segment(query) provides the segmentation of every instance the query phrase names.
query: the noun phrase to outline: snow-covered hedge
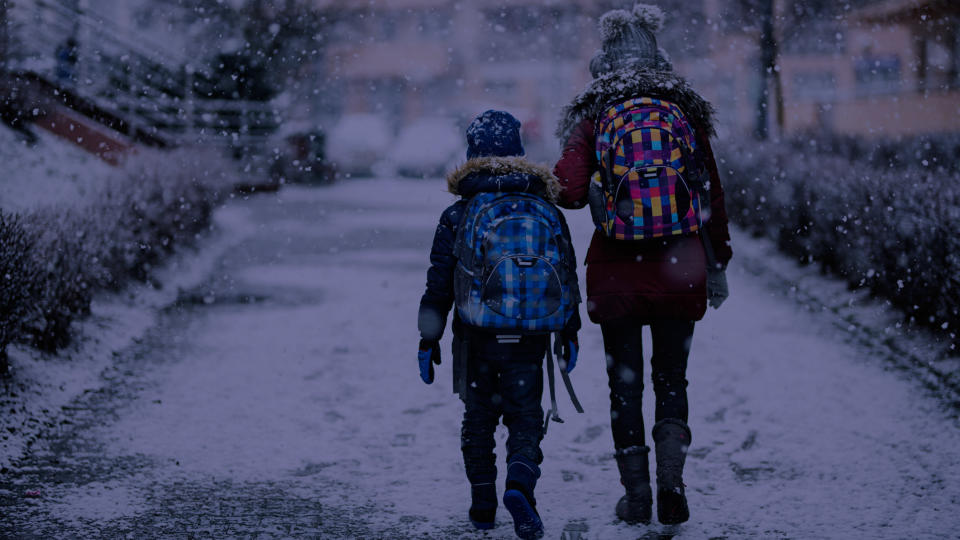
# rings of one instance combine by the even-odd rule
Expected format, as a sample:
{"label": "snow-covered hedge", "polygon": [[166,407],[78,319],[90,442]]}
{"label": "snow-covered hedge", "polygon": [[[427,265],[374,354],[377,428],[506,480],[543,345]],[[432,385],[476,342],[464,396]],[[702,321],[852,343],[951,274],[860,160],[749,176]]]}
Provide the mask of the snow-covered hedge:
{"label": "snow-covered hedge", "polygon": [[187,244],[208,225],[214,204],[229,192],[236,175],[233,164],[194,151],[183,150],[163,153],[145,152],[132,157],[120,173],[107,180],[103,189],[88,200],[73,205],[41,208],[18,214],[0,212],[0,370],[4,367],[6,345],[20,340],[45,351],[54,351],[69,343],[71,322],[89,312],[92,295],[98,290],[117,290],[132,280],[149,281],[151,269],[182,244]]}
{"label": "snow-covered hedge", "polygon": [[[945,168],[950,171],[960,171],[960,134],[873,140],[850,136],[833,136],[829,141],[831,152],[848,159],[860,161],[865,160],[873,166],[883,168],[906,169],[921,167]],[[819,133],[803,139],[795,139],[793,143],[800,146],[811,146],[808,140],[823,137]]]}
{"label": "snow-covered hedge", "polygon": [[27,313],[28,301],[30,297],[30,283],[28,265],[32,242],[24,228],[20,216],[0,211],[0,369],[5,368],[5,347],[17,338]]}
{"label": "snow-covered hedge", "polygon": [[731,220],[755,233],[775,240],[781,249],[804,263],[817,263],[824,271],[844,277],[851,288],[868,287],[875,294],[885,298],[906,312],[909,321],[939,329],[958,345],[957,329],[960,325],[960,167],[958,160],[960,137],[921,138],[873,143],[851,139],[825,139],[820,135],[776,143],[762,143],[718,148]]}

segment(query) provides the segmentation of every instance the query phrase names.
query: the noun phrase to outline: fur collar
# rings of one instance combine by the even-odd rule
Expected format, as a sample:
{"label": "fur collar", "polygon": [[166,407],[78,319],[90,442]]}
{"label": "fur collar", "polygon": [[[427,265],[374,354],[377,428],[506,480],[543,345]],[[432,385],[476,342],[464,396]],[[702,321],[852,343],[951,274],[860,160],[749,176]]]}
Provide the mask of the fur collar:
{"label": "fur collar", "polygon": [[559,181],[547,167],[533,163],[519,156],[512,156],[508,157],[483,157],[470,159],[450,173],[447,177],[448,188],[450,192],[456,195],[463,195],[460,191],[460,183],[473,174],[486,174],[496,177],[513,175],[522,176],[531,176],[540,182],[528,182],[525,191],[541,196],[553,203],[558,201],[562,187]]}
{"label": "fur collar", "polygon": [[705,130],[709,136],[715,135],[713,120],[714,110],[712,106],[689,86],[686,80],[671,71],[659,71],[641,67],[631,67],[609,72],[596,78],[565,108],[556,133],[561,142],[565,142],[576,125],[584,119],[596,117],[604,106],[636,97],[652,97],[674,102],[683,112],[694,126]]}

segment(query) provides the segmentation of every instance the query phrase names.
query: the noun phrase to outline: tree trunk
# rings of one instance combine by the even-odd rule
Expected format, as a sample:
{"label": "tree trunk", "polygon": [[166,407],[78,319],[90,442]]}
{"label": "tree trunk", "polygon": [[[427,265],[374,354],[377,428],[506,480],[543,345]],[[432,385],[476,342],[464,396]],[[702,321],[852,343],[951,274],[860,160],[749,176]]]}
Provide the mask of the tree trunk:
{"label": "tree trunk", "polygon": [[9,38],[7,13],[9,4],[8,0],[0,0],[0,72],[4,71],[7,66],[7,56],[9,47],[8,42]]}
{"label": "tree trunk", "polygon": [[913,38],[917,61],[917,85],[916,90],[920,93],[926,93],[928,86],[927,76],[928,74],[928,47],[927,38],[920,30],[915,30]]}
{"label": "tree trunk", "polygon": [[772,73],[774,85],[774,98],[776,117],[777,132],[778,136],[783,136],[785,129],[785,110],[781,72],[777,68],[777,63],[776,58],[778,57],[777,48],[775,44],[775,51],[773,68]]}
{"label": "tree trunk", "polygon": [[[783,102],[779,85],[779,76],[776,72],[777,45],[774,33],[774,17],[773,0],[761,0],[756,5],[757,15],[760,19],[761,31],[759,39],[760,53],[759,74],[760,78],[759,93],[757,100],[757,104],[755,134],[758,139],[763,140],[767,139],[769,135],[769,128],[768,111],[770,100],[769,83],[772,76],[774,81],[777,100]],[[782,112],[778,107],[777,116],[777,121],[782,123]]]}
{"label": "tree trunk", "polygon": [[[948,76],[949,80],[948,84],[951,89],[955,89],[960,87],[960,29],[954,26],[949,40],[950,46],[950,55],[949,72]],[[959,19],[956,23],[960,24]]]}

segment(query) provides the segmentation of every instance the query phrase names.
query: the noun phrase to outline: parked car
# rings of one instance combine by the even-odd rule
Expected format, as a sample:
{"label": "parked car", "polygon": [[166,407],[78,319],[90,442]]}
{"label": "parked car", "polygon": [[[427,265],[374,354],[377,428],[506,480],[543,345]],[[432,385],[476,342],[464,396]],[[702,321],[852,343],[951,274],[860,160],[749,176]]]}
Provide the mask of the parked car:
{"label": "parked car", "polygon": [[462,160],[465,149],[464,137],[452,119],[439,117],[432,117],[417,120],[402,128],[388,156],[389,163],[399,175],[410,177],[433,177],[442,176],[460,160]]}
{"label": "parked car", "polygon": [[382,167],[386,152],[391,148],[393,131],[379,114],[348,114],[341,117],[340,121],[330,131],[327,140],[327,155],[342,176],[371,176]]}
{"label": "parked car", "polygon": [[325,145],[326,138],[324,132],[318,129],[314,129],[285,135],[279,147],[271,168],[271,177],[286,183],[323,184],[333,182],[337,174],[336,168],[327,160]]}

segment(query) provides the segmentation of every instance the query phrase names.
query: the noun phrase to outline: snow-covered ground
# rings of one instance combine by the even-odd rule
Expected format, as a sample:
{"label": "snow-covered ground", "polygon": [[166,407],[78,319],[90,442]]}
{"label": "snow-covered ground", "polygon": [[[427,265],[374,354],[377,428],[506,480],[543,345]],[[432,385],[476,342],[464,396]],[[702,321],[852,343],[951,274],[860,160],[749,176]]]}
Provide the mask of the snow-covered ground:
{"label": "snow-covered ground", "polygon": [[90,316],[75,324],[77,337],[71,345],[53,356],[24,346],[10,345],[8,349],[10,360],[10,376],[1,380],[0,403],[3,411],[2,424],[4,429],[0,436],[0,470],[8,467],[16,460],[40,437],[43,430],[58,430],[63,421],[57,413],[83,394],[102,387],[105,382],[101,373],[114,364],[116,356],[158,322],[158,311],[172,304],[182,289],[189,289],[206,279],[215,264],[225,251],[250,232],[253,225],[243,220],[243,214],[227,207],[216,214],[214,227],[216,232],[205,240],[202,249],[185,251],[174,257],[154,276],[157,283],[164,284],[159,289],[143,284],[134,284],[117,294],[103,293],[92,301]]}
{"label": "snow-covered ground", "polygon": [[[415,359],[417,309],[436,220],[451,198],[441,181],[356,180],[321,189],[286,188],[278,194],[229,203],[221,212],[240,228],[200,285],[180,294],[180,302],[163,312],[141,342],[120,352],[101,383],[106,390],[79,397],[63,415],[69,421],[0,479],[0,535],[18,531],[24,536],[245,536],[395,538],[513,538],[509,516],[501,509],[494,532],[474,533],[465,518],[470,496],[458,448],[462,405],[451,392],[449,331],[443,342],[444,362],[432,387],[419,381]],[[960,527],[960,432],[956,412],[872,348],[854,342],[832,312],[811,312],[748,261],[770,258],[767,244],[735,235],[729,301],[697,325],[689,369],[692,444],[686,477],[693,519],[679,528],[629,527],[617,521],[612,510],[621,493],[612,453],[606,380],[599,328],[588,323],[581,334],[581,358],[572,377],[587,414],[577,416],[561,391],[562,424],[553,424],[543,444],[545,459],[537,494],[548,537],[593,539],[655,537],[661,532],[681,538],[955,538]],[[567,214],[582,257],[592,228],[587,211]],[[505,431],[500,430],[498,456],[502,463]]]}

